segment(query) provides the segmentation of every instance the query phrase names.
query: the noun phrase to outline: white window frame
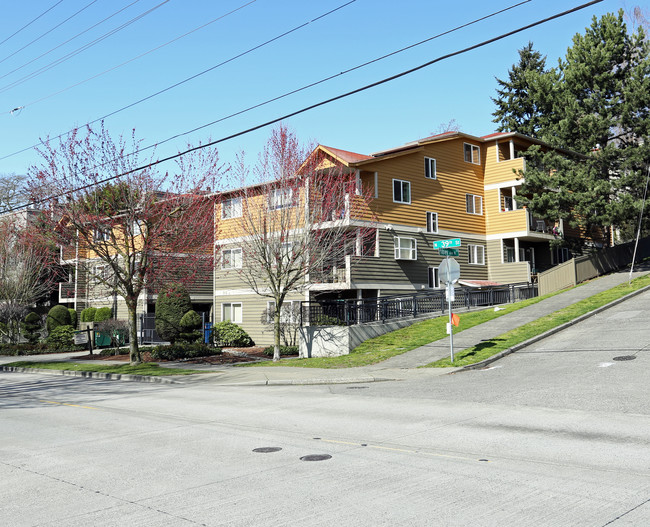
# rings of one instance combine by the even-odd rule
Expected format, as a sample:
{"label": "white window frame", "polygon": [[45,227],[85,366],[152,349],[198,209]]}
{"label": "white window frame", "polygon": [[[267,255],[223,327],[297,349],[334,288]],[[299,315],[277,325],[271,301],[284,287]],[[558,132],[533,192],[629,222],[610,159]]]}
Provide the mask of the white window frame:
{"label": "white window frame", "polygon": [[[294,309],[293,309],[296,304],[300,305],[302,301],[298,300],[285,300],[282,306],[282,310],[280,319],[281,323],[296,323],[300,320],[292,320],[294,313]],[[267,323],[272,323],[275,310],[275,301],[267,301]]]}
{"label": "white window frame", "polygon": [[[238,269],[242,268],[242,263],[243,257],[241,248],[231,248],[222,250],[221,267],[223,269]],[[225,256],[228,252],[230,256],[227,262]],[[237,260],[236,254],[240,257]]]}
{"label": "white window frame", "polygon": [[[479,215],[483,215],[483,200],[482,196],[478,195],[470,194],[466,194],[466,211],[468,214]],[[477,208],[477,197],[478,199],[478,206],[479,212],[476,212]],[[470,202],[471,204],[471,211],[470,208]]]}
{"label": "white window frame", "polygon": [[428,288],[433,289],[440,289],[440,284],[439,267],[428,266]]}
{"label": "white window frame", "polygon": [[[417,240],[411,237],[395,236],[394,239],[394,256],[395,260],[417,260]],[[403,247],[402,242],[407,240],[413,244],[409,247]],[[408,253],[404,253],[404,251],[408,251]]]}
{"label": "white window frame", "polygon": [[468,244],[468,264],[475,265],[485,265],[485,247],[482,245],[472,244]]}
{"label": "white window frame", "polygon": [[[393,189],[393,203],[411,204],[411,182],[407,180],[392,179]],[[403,200],[404,194],[404,184],[408,185],[408,201]],[[399,190],[400,194],[399,199],[397,199],[396,192],[396,183],[400,183]]]}
{"label": "white window frame", "polygon": [[426,211],[426,233],[438,234],[438,213],[434,212]]}
{"label": "white window frame", "polygon": [[277,210],[294,206],[293,193],[293,188],[277,188],[271,190],[269,196],[269,210]]}
{"label": "white window frame", "polygon": [[242,216],[242,197],[236,197],[234,198],[227,199],[222,202],[221,215],[221,219],[230,219],[240,217]]}
{"label": "white window frame", "polygon": [[[243,302],[227,302],[221,304],[221,322],[228,320],[234,323],[241,324],[243,319]],[[230,311],[232,318],[227,320],[224,315],[225,315],[225,310],[226,306],[230,306]],[[237,317],[234,317],[235,313],[232,306],[239,306],[239,318],[237,321]]]}
{"label": "white window frame", "polygon": [[464,158],[465,162],[471,163],[473,164],[480,165],[480,147],[476,145],[469,143],[463,143],[463,148]]}
{"label": "white window frame", "polygon": [[110,241],[111,235],[111,227],[99,227],[95,229],[94,228],[93,239],[95,242],[103,241],[105,242]]}
{"label": "white window frame", "polygon": [[142,228],[141,224],[138,220],[134,220],[132,223],[132,235],[134,236],[138,236],[142,234]]}
{"label": "white window frame", "polygon": [[425,178],[430,179],[437,179],[436,160],[435,158],[426,157],[424,158],[425,166]]}

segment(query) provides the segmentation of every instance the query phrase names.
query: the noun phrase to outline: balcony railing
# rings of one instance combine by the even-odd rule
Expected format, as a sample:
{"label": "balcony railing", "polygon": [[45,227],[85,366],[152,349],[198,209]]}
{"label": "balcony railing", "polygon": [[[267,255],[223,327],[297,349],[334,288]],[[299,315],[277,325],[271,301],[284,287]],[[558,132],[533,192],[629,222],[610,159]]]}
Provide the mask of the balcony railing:
{"label": "balcony railing", "polygon": [[543,219],[543,218],[536,217],[531,213],[529,211],[528,215],[528,231],[538,233],[552,235],[559,235],[559,230],[556,226],[556,222]]}

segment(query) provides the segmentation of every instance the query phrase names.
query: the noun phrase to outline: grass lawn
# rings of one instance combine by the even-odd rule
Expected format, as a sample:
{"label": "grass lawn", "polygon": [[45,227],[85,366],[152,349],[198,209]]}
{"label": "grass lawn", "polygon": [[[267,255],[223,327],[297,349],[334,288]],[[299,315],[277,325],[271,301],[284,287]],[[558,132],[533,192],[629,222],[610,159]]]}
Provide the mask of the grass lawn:
{"label": "grass lawn", "polygon": [[630,285],[623,284],[589,297],[574,304],[545,316],[535,321],[516,328],[497,337],[486,341],[455,355],[455,360],[453,365],[448,357],[429,364],[423,367],[457,367],[476,363],[486,359],[502,351],[592,311],[643,287],[650,285],[650,274],[633,280]]}
{"label": "grass lawn", "polygon": [[[447,316],[442,316],[437,318],[424,320],[407,327],[365,341],[347,355],[337,357],[298,359],[300,358],[282,359],[278,362],[268,362],[245,365],[247,367],[272,366],[318,368],[326,368],[330,369],[356,367],[375,364],[440,339],[447,337],[446,330]],[[539,297],[503,306],[499,311],[489,308],[485,310],[469,312],[458,312],[460,319],[460,326],[454,330],[455,334],[472,327],[538,302],[557,293],[553,293],[543,297]]]}
{"label": "grass lawn", "polygon": [[201,373],[210,373],[203,370],[177,369],[167,368],[160,367],[155,363],[144,363],[133,366],[128,364],[122,365],[102,365],[74,363],[61,361],[43,362],[18,361],[6,364],[3,366],[30,368],[59,370],[97,372],[116,374],[125,374],[151,376],[186,375]]}

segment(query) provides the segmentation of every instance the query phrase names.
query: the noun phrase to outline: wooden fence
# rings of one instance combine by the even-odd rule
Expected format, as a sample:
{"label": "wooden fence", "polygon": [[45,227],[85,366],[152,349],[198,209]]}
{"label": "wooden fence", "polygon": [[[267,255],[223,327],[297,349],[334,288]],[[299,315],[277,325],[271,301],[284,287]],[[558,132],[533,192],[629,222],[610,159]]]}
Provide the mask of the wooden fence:
{"label": "wooden fence", "polygon": [[[634,242],[627,243],[603,249],[588,255],[579,256],[540,274],[538,278],[539,296],[557,291],[621,268],[631,264],[634,250]],[[650,256],[650,236],[639,240],[636,258],[637,262]]]}

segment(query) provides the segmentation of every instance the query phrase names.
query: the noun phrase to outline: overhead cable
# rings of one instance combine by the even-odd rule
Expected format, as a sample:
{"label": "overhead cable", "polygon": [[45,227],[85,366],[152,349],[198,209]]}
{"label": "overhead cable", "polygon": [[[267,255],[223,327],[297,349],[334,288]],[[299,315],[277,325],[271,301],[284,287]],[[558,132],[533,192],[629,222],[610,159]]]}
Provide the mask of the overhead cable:
{"label": "overhead cable", "polygon": [[20,28],[0,42],[0,46],[6,42],[28,27],[57,6],[64,1],[60,0],[53,5],[49,8]]}
{"label": "overhead cable", "polygon": [[604,0],[593,0],[589,2],[526,25],[457,51],[446,54],[414,67],[372,83],[302,108],[249,128],[207,143],[196,146],[166,157],[86,185],[81,186],[66,192],[48,196],[13,208],[5,212],[10,212],[58,198],[91,188],[178,158],[189,153],[222,143],[314,109],[362,92],[416,72],[442,61],[458,56],[483,47],[511,36],[602,2]]}

